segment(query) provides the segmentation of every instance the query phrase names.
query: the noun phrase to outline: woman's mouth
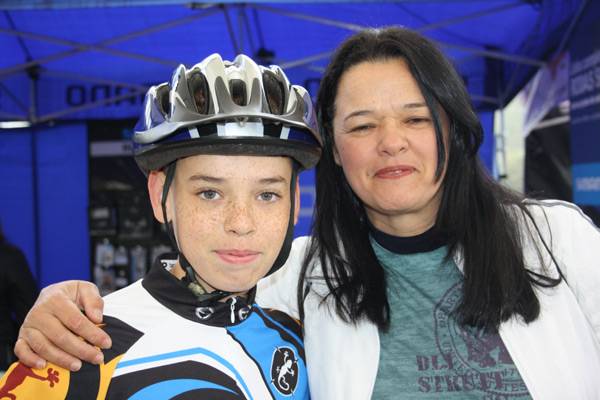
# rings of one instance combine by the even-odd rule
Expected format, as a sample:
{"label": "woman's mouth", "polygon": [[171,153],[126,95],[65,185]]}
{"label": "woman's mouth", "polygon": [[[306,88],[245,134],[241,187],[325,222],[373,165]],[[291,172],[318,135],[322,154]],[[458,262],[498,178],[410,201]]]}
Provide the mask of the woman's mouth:
{"label": "woman's mouth", "polygon": [[401,165],[393,166],[384,168],[379,170],[375,173],[375,177],[383,179],[398,179],[407,175],[411,174],[415,170],[413,167]]}

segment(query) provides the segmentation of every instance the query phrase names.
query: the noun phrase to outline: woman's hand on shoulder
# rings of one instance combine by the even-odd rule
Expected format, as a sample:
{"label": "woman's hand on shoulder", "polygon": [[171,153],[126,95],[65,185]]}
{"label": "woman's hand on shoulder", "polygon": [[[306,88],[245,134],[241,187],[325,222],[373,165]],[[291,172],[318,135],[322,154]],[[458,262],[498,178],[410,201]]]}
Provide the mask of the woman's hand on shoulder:
{"label": "woman's hand on shoulder", "polygon": [[[21,362],[31,367],[40,369],[45,367],[46,360],[75,372],[81,368],[81,360],[96,364],[103,363],[103,353],[92,345],[108,349],[111,345],[110,337],[100,328],[96,324],[102,323],[102,315],[104,302],[99,293],[97,288],[93,283],[82,281],[65,281],[44,288],[21,326],[15,348],[15,353]],[[84,342],[81,338],[87,340],[90,344]]]}

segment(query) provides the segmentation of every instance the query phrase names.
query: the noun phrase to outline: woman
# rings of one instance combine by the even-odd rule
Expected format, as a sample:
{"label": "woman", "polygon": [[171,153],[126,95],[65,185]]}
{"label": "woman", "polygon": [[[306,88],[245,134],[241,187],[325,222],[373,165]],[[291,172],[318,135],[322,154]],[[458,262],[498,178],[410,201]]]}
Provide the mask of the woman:
{"label": "woman", "polygon": [[[497,184],[482,167],[476,152],[483,139],[481,126],[459,74],[431,41],[410,30],[397,27],[359,32],[340,45],[321,82],[317,104],[325,150],[317,169],[317,201],[312,239],[298,239],[284,273],[263,283],[263,296],[278,305],[290,296],[287,282],[300,274],[298,302],[304,325],[311,394],[316,399],[416,398],[421,397],[472,398],[598,398],[600,394],[600,290],[600,232],[575,206],[563,202],[528,202]],[[48,354],[57,351],[34,328],[57,324],[54,317],[42,307],[62,304],[63,291],[55,290],[40,305],[17,346],[18,354],[35,361],[25,340]],[[299,254],[308,254],[299,269]],[[66,349],[82,351],[70,342]]]}
{"label": "woman", "polygon": [[[322,372],[352,362],[360,364],[353,376],[340,376],[337,385],[328,374],[310,376],[312,390],[344,387],[344,382],[361,382],[365,399],[374,383],[373,398],[393,398],[400,390],[409,399],[420,395],[473,396],[560,398],[570,381],[583,399],[600,396],[597,385],[600,329],[598,265],[598,230],[571,205],[557,202],[536,203],[524,200],[493,181],[481,166],[476,152],[483,139],[481,126],[459,75],[429,40],[404,29],[392,28],[379,31],[364,31],[347,40],[336,52],[321,83],[317,102],[325,151],[316,171],[318,200],[309,254],[318,254],[317,271],[311,258],[306,260],[303,271],[309,285],[319,273],[319,263],[325,280],[312,285],[310,295],[306,298],[304,319],[309,365],[317,362]],[[339,339],[349,328],[321,312],[307,311],[308,305],[315,305],[320,292],[342,320],[356,325],[356,349]],[[593,374],[572,371],[574,364],[595,370]],[[561,274],[578,296],[578,305]],[[563,342],[582,344],[566,349]],[[309,336],[318,329],[318,340]],[[565,365],[557,369],[556,359]]]}

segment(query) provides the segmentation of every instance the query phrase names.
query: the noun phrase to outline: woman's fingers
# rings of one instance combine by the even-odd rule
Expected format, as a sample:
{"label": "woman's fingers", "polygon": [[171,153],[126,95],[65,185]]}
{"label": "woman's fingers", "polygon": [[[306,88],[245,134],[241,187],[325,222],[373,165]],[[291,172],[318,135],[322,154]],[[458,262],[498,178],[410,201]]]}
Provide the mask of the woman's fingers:
{"label": "woman's fingers", "polygon": [[96,323],[101,322],[102,317],[103,301],[98,294],[97,288],[92,284],[88,282],[69,281],[49,286],[43,289],[35,304],[28,314],[19,332],[19,336],[15,349],[16,354],[23,363],[31,367],[38,367],[44,365],[44,360],[74,371],[81,368],[81,360],[96,364],[103,362],[103,353],[98,349],[80,339],[83,338],[92,344],[101,348],[109,348],[111,344],[110,337],[83,314],[80,309],[85,309]]}

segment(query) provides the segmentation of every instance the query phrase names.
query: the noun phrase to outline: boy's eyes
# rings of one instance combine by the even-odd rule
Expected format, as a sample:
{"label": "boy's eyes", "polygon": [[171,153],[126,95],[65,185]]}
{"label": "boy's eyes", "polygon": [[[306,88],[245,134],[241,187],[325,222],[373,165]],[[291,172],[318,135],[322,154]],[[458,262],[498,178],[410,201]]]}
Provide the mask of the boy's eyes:
{"label": "boy's eyes", "polygon": [[200,192],[200,196],[205,199],[210,200],[212,200],[220,197],[220,195],[215,191],[209,190],[204,191]]}
{"label": "boy's eyes", "polygon": [[278,196],[274,193],[270,192],[264,192],[266,193],[261,193],[258,197],[259,200],[266,201],[274,201],[277,197]]}
{"label": "boy's eyes", "polygon": [[[223,197],[216,191],[212,190],[204,190],[199,193],[199,196],[207,200],[213,200],[218,199]],[[259,194],[257,198],[259,200],[269,202],[276,200],[278,197],[278,195],[272,192],[264,192]]]}

